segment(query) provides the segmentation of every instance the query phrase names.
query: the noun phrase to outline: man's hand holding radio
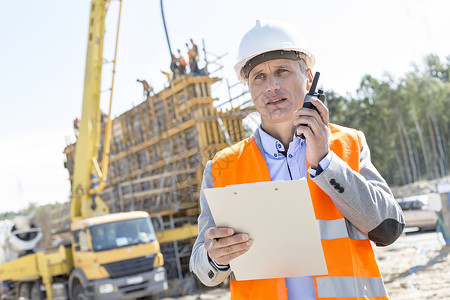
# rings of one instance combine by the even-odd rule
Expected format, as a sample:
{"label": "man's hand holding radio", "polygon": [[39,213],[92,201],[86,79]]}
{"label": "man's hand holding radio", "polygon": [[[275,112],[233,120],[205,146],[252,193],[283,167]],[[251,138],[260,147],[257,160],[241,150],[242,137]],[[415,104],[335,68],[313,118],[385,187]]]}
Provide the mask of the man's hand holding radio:
{"label": "man's hand holding radio", "polygon": [[297,136],[303,134],[307,143],[306,152],[306,158],[312,169],[315,169],[319,163],[329,152],[329,137],[330,131],[328,125],[329,118],[328,114],[328,110],[324,103],[316,98],[311,97],[311,102],[316,108],[316,110],[303,107],[295,112],[296,119],[293,124],[297,127],[296,132]]}

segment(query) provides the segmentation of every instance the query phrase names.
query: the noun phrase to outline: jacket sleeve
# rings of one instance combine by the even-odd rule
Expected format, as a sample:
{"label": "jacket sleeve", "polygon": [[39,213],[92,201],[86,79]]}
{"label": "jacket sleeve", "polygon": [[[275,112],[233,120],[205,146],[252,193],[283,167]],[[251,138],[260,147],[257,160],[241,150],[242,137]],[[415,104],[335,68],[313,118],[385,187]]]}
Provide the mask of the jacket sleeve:
{"label": "jacket sleeve", "polygon": [[358,131],[362,144],[360,156],[360,169],[359,173],[352,170],[342,159],[332,152],[330,163],[327,169],[317,176],[312,179],[319,187],[331,197],[335,205],[348,221],[352,224],[378,246],[386,246],[392,243],[401,235],[405,224],[402,211],[397,202],[394,198],[387,184],[372,163],[370,157],[370,151],[363,132]]}
{"label": "jacket sleeve", "polygon": [[201,213],[198,219],[198,236],[193,247],[190,260],[190,270],[198,277],[201,282],[207,286],[216,286],[225,280],[231,274],[231,269],[224,271],[217,270],[209,261],[208,255],[206,250],[204,247],[204,234],[207,229],[211,227],[216,227],[205,197],[203,190],[207,188],[213,188],[213,185],[211,169],[211,161],[209,161],[204,171],[200,195],[200,199]]}

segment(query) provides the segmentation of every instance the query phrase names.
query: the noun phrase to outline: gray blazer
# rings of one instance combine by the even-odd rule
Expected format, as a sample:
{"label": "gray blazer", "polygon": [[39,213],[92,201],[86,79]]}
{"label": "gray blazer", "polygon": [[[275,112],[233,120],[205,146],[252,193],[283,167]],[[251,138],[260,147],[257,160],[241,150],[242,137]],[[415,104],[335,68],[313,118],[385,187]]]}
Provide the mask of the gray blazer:
{"label": "gray blazer", "polygon": [[[357,131],[361,138],[362,146],[360,157],[360,172],[355,172],[340,158],[331,151],[331,159],[329,167],[319,175],[312,179],[323,191],[329,195],[337,208],[347,220],[348,230],[362,233],[378,246],[385,246],[394,242],[402,233],[404,226],[404,221],[402,211],[393,196],[387,184],[371,162],[370,157],[370,151],[363,132]],[[209,161],[204,171],[200,197],[201,213],[198,219],[199,234],[192,250],[190,262],[190,269],[206,286],[214,286],[224,281],[230,274],[232,270],[222,271],[216,269],[209,261],[206,249],[204,247],[204,234],[207,228],[216,227],[202,189],[213,188],[211,168],[211,161]],[[261,139],[258,130],[254,134],[255,141],[260,151],[264,155]],[[345,189],[342,193],[335,189],[336,183]]]}

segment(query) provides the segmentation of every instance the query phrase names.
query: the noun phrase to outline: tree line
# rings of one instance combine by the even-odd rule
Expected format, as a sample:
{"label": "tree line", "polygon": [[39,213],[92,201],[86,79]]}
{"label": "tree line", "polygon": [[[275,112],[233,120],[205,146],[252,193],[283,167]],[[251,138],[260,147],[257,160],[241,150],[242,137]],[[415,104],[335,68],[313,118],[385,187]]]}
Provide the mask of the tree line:
{"label": "tree line", "polygon": [[64,204],[56,202],[52,204],[38,205],[37,203],[31,202],[28,206],[28,207],[20,210],[16,212],[13,211],[5,212],[0,213],[0,221],[5,220],[12,220],[15,216],[20,215],[26,215],[34,211],[36,214],[36,216],[41,215],[45,215],[44,220],[46,217],[49,221],[50,219],[51,211],[52,209],[60,206]]}
{"label": "tree line", "polygon": [[387,74],[381,80],[369,75],[363,76],[355,96],[348,95],[344,97],[332,91],[325,92],[331,122],[358,129],[365,133],[371,152],[371,157],[374,164],[390,185],[399,186],[421,180],[428,180],[441,178],[449,174],[450,128],[450,85],[449,81],[450,55],[443,63],[437,55],[432,54],[427,56],[423,67],[413,65],[414,69],[395,81],[391,75]]}

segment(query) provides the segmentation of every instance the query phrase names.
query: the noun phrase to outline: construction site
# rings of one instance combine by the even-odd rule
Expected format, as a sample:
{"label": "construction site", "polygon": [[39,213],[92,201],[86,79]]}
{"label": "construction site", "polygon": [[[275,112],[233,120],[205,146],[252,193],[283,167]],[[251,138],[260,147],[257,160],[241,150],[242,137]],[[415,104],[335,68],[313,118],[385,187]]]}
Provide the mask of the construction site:
{"label": "construction site", "polygon": [[[248,93],[239,93],[237,97],[222,103],[224,107],[232,101],[241,104],[227,109],[219,109],[214,106],[215,99],[211,98],[211,86],[221,79],[208,76],[193,76],[186,74],[173,80],[168,88],[150,96],[144,101],[113,120],[110,159],[110,169],[107,183],[100,195],[112,212],[120,212],[142,210],[149,212],[160,243],[169,277],[175,286],[182,286],[185,278],[192,284],[192,278],[189,269],[189,259],[193,243],[197,236],[197,219],[200,212],[199,197],[203,171],[207,162],[220,150],[245,138],[247,134],[242,120],[255,110],[248,105]],[[70,222],[67,205],[64,209],[51,213],[55,218],[52,226],[56,233],[63,232]],[[66,166],[68,171],[72,177],[76,144],[72,144],[63,150],[67,158]]]}
{"label": "construction site", "polygon": [[[184,74],[171,82],[168,88],[149,96],[141,103],[113,120],[109,174],[107,183],[100,195],[112,212],[144,210],[150,213],[159,240],[170,282],[168,291],[163,295],[183,299],[229,299],[230,293],[226,286],[213,289],[205,289],[189,270],[189,260],[193,244],[198,234],[197,219],[200,213],[199,200],[202,175],[206,163],[220,150],[249,136],[251,129],[245,126],[243,120],[254,111],[248,92],[242,85],[228,86],[230,98],[219,103],[211,97],[211,86],[221,79],[210,76]],[[444,266],[450,256],[448,247],[442,247],[438,240],[439,233],[427,233],[426,241],[410,232],[392,247],[375,249],[386,284],[394,299],[447,299],[448,289],[440,289],[430,292],[428,286],[447,286]],[[393,189],[395,196],[405,196],[434,193],[438,181],[414,184]],[[52,212],[54,236],[63,231],[69,222],[68,213],[69,205]],[[67,158],[66,165],[68,172],[72,176],[76,143],[68,146],[63,150]],[[437,276],[443,279],[433,283],[428,280]],[[443,193],[442,204],[448,201]],[[204,61],[207,75],[208,62]],[[392,268],[393,264],[400,267]]]}
{"label": "construction site", "polygon": [[[254,133],[263,121],[248,90],[253,61],[259,64],[280,60],[304,62],[310,81],[302,106],[307,98],[320,119],[324,116],[311,102],[312,96],[320,99],[326,110],[327,149],[328,165],[332,137],[347,138],[347,124],[336,126],[342,119],[371,129],[370,138],[378,131],[396,141],[370,141],[369,164],[371,152],[385,168],[377,175],[392,194],[380,199],[396,207],[397,219],[385,217],[399,231],[394,241],[386,244],[375,241],[375,230],[362,232],[340,208],[331,194],[318,185],[311,189],[312,179],[321,173],[324,156],[311,175],[308,154],[300,154],[305,164],[306,182],[302,191],[311,200],[312,220],[305,231],[317,231],[317,241],[325,271],[303,275],[261,277],[271,281],[282,279],[285,288],[276,287],[279,299],[287,299],[289,277],[311,279],[312,285],[300,293],[313,291],[316,299],[450,299],[448,270],[450,258],[450,180],[447,169],[450,163],[446,154],[450,148],[444,116],[429,114],[422,120],[408,123],[394,116],[400,111],[383,111],[384,128],[378,127],[377,118],[381,110],[373,104],[378,97],[386,99],[386,85],[364,76],[357,96],[347,94],[350,100],[320,89],[315,93],[319,73],[313,76],[308,64],[316,62],[305,52],[278,48],[251,54],[237,72],[240,82],[232,84],[223,75],[225,54],[217,55],[209,51],[207,40],[185,42],[187,55],[185,60],[180,49],[172,48],[161,0],[160,6],[170,65],[158,66],[164,87],[158,90],[152,86],[152,79],[133,73],[143,97],[123,100],[131,102],[133,106],[115,115],[112,108],[122,7],[122,0],[115,1],[118,8],[114,42],[105,43],[106,27],[111,26],[106,17],[112,0],[90,0],[81,113],[73,121],[73,140],[66,137],[63,166],[71,188],[65,202],[59,203],[37,218],[34,211],[0,221],[0,300],[171,299],[190,300],[211,299],[230,300],[230,281],[236,279],[231,262],[217,263],[209,252],[223,236],[210,237],[211,245],[201,244],[212,270],[218,272],[231,270],[226,279],[210,286],[189,266],[193,247],[199,235],[199,217],[201,213],[201,190],[207,187],[208,164],[218,152],[247,138],[254,139]],[[340,148],[343,163],[354,177],[362,175],[361,135]],[[338,295],[349,282],[358,290],[355,296],[320,296],[318,281],[321,277],[354,281],[333,281]],[[436,85],[427,88],[436,94],[448,95],[448,73],[436,71],[443,83],[434,78],[429,81]],[[284,155],[290,180],[273,179],[266,160],[269,181],[301,181],[293,178],[288,160],[288,148],[283,153],[278,140],[274,157]],[[289,103],[290,97],[279,94],[264,102],[265,106]],[[357,209],[370,210],[372,197],[356,197]],[[114,59],[105,59],[104,44],[115,45]],[[341,195],[345,191],[334,178],[326,181]],[[382,293],[378,297],[367,282],[375,278]],[[270,217],[261,218],[269,227],[286,216]],[[295,126],[290,126],[303,145],[306,135],[297,135],[297,129],[307,125],[300,122]],[[217,187],[242,184],[223,179]],[[332,255],[338,271],[335,275],[329,267]],[[286,69],[278,68],[274,73],[280,81]],[[430,141],[422,137],[421,125],[428,130]],[[350,242],[338,251],[333,247],[344,240]],[[355,150],[357,139],[360,152],[353,157],[348,149]],[[344,111],[349,114],[336,114],[328,119],[328,109],[334,112]],[[217,274],[207,269],[205,273],[211,280]],[[415,93],[400,90],[398,98]],[[102,102],[107,98],[105,90],[109,97],[109,111]],[[426,214],[427,220],[418,220],[418,212]],[[292,51],[295,58],[285,58],[286,51]],[[341,265],[350,260],[359,267]],[[409,126],[418,132],[418,138],[409,131]],[[258,173],[250,183],[260,182]],[[246,233],[233,229],[233,236]],[[406,112],[415,118],[417,112],[413,110]],[[254,28],[262,28],[259,19]],[[112,82],[105,85],[102,76]],[[385,181],[386,168],[391,173]],[[224,89],[215,93],[218,84]],[[346,194],[352,188],[345,186]],[[211,172],[212,182],[216,173]],[[404,80],[399,86],[407,86]],[[379,102],[385,108],[387,102]],[[259,291],[265,291],[262,283]]]}
{"label": "construction site", "polygon": [[[37,228],[33,220],[33,214],[10,220],[2,225],[1,230],[5,240],[2,250],[0,274],[2,299],[81,299],[101,297],[106,293],[110,299],[125,297],[129,298],[152,299],[162,293],[167,296],[188,294],[202,287],[189,271],[189,262],[192,246],[198,234],[197,219],[200,213],[199,199],[203,169],[216,152],[247,137],[251,129],[245,126],[243,121],[253,110],[247,91],[242,85],[228,86],[229,99],[219,101],[211,96],[211,86],[222,80],[213,74],[222,68],[220,58],[208,53],[203,41],[203,56],[200,61],[200,50],[193,40],[188,48],[188,62],[180,55],[171,57],[170,72],[164,73],[167,79],[164,89],[156,93],[146,80],[136,80],[142,84],[145,99],[113,119],[110,113],[117,51],[114,55],[109,112],[105,113],[100,108],[100,85],[103,63],[103,46],[105,19],[109,1],[93,0],[91,5],[82,113],[73,123],[76,141],[67,145],[64,150],[66,168],[71,186],[70,201],[51,210],[51,230]],[[116,42],[117,49],[121,7],[120,3]],[[41,239],[47,241],[43,247],[38,246]]]}

